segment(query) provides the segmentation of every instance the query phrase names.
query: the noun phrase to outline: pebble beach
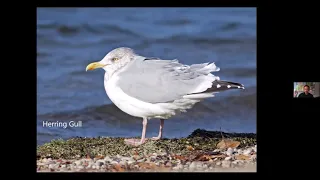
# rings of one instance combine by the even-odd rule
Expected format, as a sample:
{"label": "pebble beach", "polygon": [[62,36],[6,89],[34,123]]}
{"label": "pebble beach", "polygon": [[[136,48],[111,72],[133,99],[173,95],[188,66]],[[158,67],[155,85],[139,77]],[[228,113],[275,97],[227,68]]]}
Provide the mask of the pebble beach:
{"label": "pebble beach", "polygon": [[257,147],[256,142],[256,135],[247,133],[226,133],[211,131],[213,132],[197,129],[191,135],[185,138],[173,139],[163,139],[156,141],[149,140],[143,145],[136,147],[124,144],[124,138],[112,138],[108,137],[88,138],[77,137],[66,140],[55,140],[37,147],[37,172],[256,172]]}

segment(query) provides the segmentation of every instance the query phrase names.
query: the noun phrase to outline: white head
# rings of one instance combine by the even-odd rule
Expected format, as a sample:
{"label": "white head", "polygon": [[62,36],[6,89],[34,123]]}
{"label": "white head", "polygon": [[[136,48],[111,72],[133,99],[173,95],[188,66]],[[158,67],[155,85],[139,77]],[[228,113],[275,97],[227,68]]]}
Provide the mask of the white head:
{"label": "white head", "polygon": [[123,67],[132,60],[136,55],[134,51],[130,48],[124,47],[119,47],[121,48],[117,48],[109,52],[101,61],[97,62],[90,63],[86,68],[86,71],[91,70],[97,69],[98,68],[102,68],[109,73],[111,73],[111,74],[117,70],[118,70]]}

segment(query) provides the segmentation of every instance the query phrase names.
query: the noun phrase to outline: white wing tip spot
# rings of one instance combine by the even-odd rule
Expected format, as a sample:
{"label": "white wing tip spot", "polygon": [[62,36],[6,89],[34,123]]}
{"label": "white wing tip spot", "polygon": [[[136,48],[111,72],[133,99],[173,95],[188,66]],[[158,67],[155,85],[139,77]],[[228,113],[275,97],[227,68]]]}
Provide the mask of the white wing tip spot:
{"label": "white wing tip spot", "polygon": [[237,87],[240,88],[240,86]]}
{"label": "white wing tip spot", "polygon": [[220,88],[222,86],[219,84],[218,83],[217,88]]}
{"label": "white wing tip spot", "polygon": [[230,88],[232,86],[228,85],[227,87]]}

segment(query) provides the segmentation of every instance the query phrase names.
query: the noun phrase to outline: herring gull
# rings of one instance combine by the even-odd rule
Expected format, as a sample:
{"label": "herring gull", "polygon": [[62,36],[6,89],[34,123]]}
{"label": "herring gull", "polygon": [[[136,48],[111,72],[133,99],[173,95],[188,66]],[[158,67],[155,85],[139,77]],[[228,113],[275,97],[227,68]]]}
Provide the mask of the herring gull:
{"label": "herring gull", "polygon": [[125,47],[122,47],[111,50],[101,61],[91,63],[86,67],[86,71],[101,68],[105,69],[104,82],[105,91],[109,98],[119,109],[128,114],[135,117],[142,118],[142,126],[143,124],[141,139],[125,139],[126,144],[138,146],[146,142],[146,135],[147,123],[149,119],[160,119],[160,127],[158,136],[151,139],[156,140],[161,139],[164,125],[164,120],[191,108],[197,103],[207,98],[214,97],[215,93],[231,89],[244,89],[244,85],[234,82],[220,80],[219,76],[215,76],[210,72],[216,72],[220,70],[214,63],[207,63],[187,65],[181,63],[177,60],[165,60],[157,58],[150,58],[136,54],[133,49]]}

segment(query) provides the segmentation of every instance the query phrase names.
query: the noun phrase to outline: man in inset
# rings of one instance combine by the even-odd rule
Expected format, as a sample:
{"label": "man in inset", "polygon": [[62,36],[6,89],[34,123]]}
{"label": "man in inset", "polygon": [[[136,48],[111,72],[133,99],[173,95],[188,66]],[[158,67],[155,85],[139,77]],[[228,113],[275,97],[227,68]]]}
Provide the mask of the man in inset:
{"label": "man in inset", "polygon": [[297,97],[300,98],[313,98],[313,96],[310,92],[309,94],[310,88],[308,85],[305,85],[304,88],[304,93],[302,93]]}

